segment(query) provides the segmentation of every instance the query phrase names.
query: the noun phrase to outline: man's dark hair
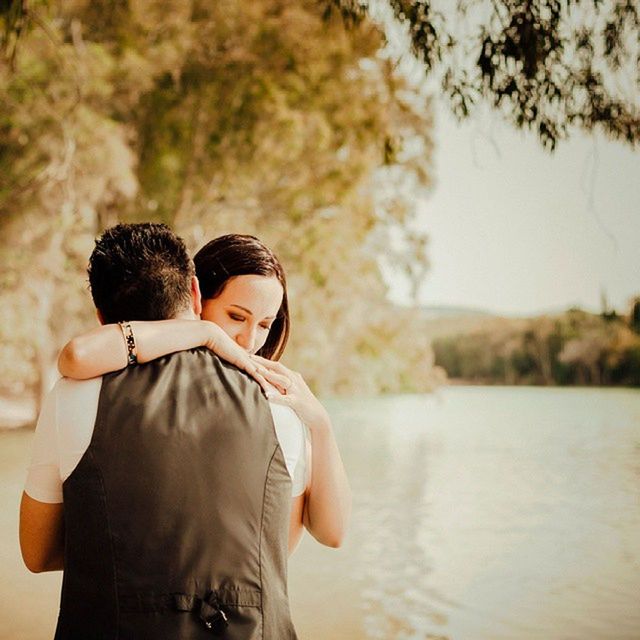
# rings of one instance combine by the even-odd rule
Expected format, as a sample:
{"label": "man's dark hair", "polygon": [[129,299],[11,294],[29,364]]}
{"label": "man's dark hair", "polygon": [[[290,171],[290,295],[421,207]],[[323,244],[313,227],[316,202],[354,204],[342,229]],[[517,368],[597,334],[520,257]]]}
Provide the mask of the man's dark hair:
{"label": "man's dark hair", "polygon": [[152,320],[169,319],[188,308],[191,300],[191,278],[194,274],[194,267],[183,241],[166,225],[158,223],[142,223],[138,224],[120,224],[108,229],[96,241],[96,245],[89,260],[88,274],[93,301],[106,323],[130,320]]}

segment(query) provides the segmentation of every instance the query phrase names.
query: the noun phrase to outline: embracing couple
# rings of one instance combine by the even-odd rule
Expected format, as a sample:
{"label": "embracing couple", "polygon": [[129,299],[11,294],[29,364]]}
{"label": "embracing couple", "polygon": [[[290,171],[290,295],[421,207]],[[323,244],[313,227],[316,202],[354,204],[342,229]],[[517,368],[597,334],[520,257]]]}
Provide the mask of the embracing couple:
{"label": "embracing couple", "polygon": [[285,273],[275,255],[254,236],[228,235],[209,242],[191,260],[184,244],[166,225],[149,223],[113,226],[98,239],[89,262],[89,282],[101,327],[71,341],[59,355],[60,379],[44,403],[38,422],[20,513],[20,541],[24,561],[32,572],[64,570],[56,640],[173,640],[206,638],[284,640],[297,638],[290,616],[287,589],[287,561],[306,528],[319,543],[334,547],[341,545],[351,510],[351,494],[329,418],[300,375],[278,363],[290,333]]}

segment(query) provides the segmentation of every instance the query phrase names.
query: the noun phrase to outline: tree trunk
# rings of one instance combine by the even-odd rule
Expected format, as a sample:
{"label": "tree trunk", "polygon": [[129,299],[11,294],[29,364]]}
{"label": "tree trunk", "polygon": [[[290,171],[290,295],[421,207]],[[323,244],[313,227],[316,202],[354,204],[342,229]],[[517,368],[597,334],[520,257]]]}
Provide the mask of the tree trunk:
{"label": "tree trunk", "polygon": [[50,324],[50,319],[53,309],[53,302],[55,290],[55,286],[52,280],[38,282],[36,322],[37,329],[35,342],[36,352],[36,372],[37,380],[35,404],[38,415],[44,398],[51,388],[55,374],[55,343]]}

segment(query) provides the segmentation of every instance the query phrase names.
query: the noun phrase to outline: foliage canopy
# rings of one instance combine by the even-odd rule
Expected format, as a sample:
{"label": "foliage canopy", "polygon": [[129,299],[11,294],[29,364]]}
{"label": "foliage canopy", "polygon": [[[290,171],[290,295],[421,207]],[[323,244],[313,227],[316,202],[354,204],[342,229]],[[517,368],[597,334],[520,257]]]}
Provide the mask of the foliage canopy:
{"label": "foliage canopy", "polygon": [[[32,354],[32,363],[50,363],[62,341],[91,321],[90,301],[83,290],[84,265],[96,233],[119,220],[162,220],[174,226],[194,250],[216,235],[229,232],[255,233],[276,250],[289,273],[295,332],[286,358],[321,391],[377,390],[384,388],[425,388],[432,363],[427,337],[417,342],[403,331],[401,320],[382,303],[387,289],[376,262],[380,247],[412,276],[426,261],[426,240],[414,227],[416,193],[430,185],[431,105],[419,86],[412,86],[380,52],[385,44],[378,26],[366,21],[347,28],[342,17],[327,15],[315,0],[293,3],[265,0],[249,3],[134,0],[118,2],[58,1],[21,4],[24,13],[4,11],[6,58],[0,66],[0,99],[4,107],[0,127],[0,216],[3,292],[7,299],[3,360],[10,361],[19,352]],[[395,348],[372,367],[371,335],[385,335]],[[32,317],[32,330],[17,331],[25,313]]]}
{"label": "foliage canopy", "polygon": [[[454,114],[462,120],[483,102],[498,110],[515,128],[528,128],[534,130],[544,146],[551,150],[575,128],[590,132],[599,129],[608,137],[635,145],[640,138],[640,106],[637,99],[640,82],[640,8],[634,0],[457,0],[388,0],[396,20],[404,25],[412,51],[421,62],[426,75],[439,80],[442,93]],[[333,2],[352,20],[364,19],[367,10],[381,4],[382,0],[367,0],[363,3],[345,0]]]}

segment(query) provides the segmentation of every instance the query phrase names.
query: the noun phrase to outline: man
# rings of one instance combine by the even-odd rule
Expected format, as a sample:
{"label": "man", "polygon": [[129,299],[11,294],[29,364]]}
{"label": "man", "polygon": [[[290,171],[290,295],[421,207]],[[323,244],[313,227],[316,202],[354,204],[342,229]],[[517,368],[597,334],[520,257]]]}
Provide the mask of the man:
{"label": "man", "polygon": [[[297,638],[290,617],[286,584],[287,537],[292,483],[273,428],[270,407],[258,384],[237,369],[204,349],[174,354],[89,381],[60,380],[45,402],[36,433],[34,455],[21,505],[21,546],[26,565],[34,571],[65,569],[56,640],[146,640],[211,638],[284,640]],[[196,318],[201,310],[198,282],[184,244],[164,224],[117,225],[98,239],[90,260],[90,286],[102,322],[122,322],[124,339],[129,338],[127,320]],[[129,354],[135,362],[135,341],[128,340]],[[52,486],[52,467],[58,479]]]}

